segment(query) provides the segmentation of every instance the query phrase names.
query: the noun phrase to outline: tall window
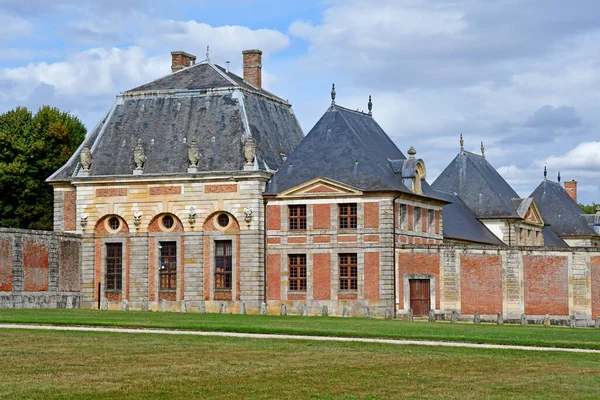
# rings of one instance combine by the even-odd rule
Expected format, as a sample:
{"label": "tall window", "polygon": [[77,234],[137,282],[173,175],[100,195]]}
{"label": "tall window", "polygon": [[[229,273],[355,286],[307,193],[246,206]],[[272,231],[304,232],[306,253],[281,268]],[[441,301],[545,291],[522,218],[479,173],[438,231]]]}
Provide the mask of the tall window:
{"label": "tall window", "polygon": [[401,204],[399,207],[399,222],[400,230],[407,230],[408,228],[408,206],[405,204]]}
{"label": "tall window", "polygon": [[306,205],[289,205],[289,230],[306,230]]}
{"label": "tall window", "polygon": [[159,242],[160,252],[160,267],[159,272],[160,290],[175,290],[177,286],[177,255],[176,257],[177,249],[176,242]]}
{"label": "tall window", "polygon": [[435,211],[433,210],[428,210],[428,232],[433,233],[435,232]]}
{"label": "tall window", "polygon": [[420,207],[414,207],[413,213],[413,217],[414,223],[413,230],[416,232],[420,232],[422,227],[421,226],[421,216],[422,212]]}
{"label": "tall window", "polygon": [[289,255],[288,258],[289,280],[289,291],[306,291],[307,287],[307,283],[306,279],[307,275],[306,259],[306,255],[302,254],[297,254],[293,255]]}
{"label": "tall window", "polygon": [[106,243],[106,290],[119,291],[122,289],[122,243]]}
{"label": "tall window", "polygon": [[215,289],[220,290],[231,290],[232,286],[232,241],[228,240],[221,241],[215,241]]}
{"label": "tall window", "polygon": [[357,203],[349,203],[347,204],[339,204],[339,229],[357,229]]}
{"label": "tall window", "polygon": [[357,254],[339,254],[339,290],[357,290]]}

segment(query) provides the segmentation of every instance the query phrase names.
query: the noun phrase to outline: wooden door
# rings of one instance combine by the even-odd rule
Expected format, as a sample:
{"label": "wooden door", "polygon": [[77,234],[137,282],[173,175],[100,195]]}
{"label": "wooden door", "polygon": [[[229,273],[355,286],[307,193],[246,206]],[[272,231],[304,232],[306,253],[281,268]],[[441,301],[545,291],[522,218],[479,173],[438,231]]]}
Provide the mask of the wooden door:
{"label": "wooden door", "polygon": [[413,311],[413,315],[428,315],[430,310],[430,279],[409,279],[410,289],[410,306]]}

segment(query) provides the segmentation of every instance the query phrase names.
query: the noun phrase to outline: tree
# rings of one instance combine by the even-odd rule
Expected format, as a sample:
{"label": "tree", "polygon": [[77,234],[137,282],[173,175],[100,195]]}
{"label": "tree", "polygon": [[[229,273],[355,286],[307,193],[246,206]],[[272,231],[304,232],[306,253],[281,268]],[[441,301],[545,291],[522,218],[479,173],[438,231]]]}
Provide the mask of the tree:
{"label": "tree", "polygon": [[53,221],[53,188],[44,181],[67,161],[84,139],[86,134],[86,129],[79,119],[71,114],[48,106],[42,106],[34,116],[26,107],[19,107],[0,115],[0,227],[52,230]]}
{"label": "tree", "polygon": [[580,203],[577,205],[579,205],[583,212],[583,213],[588,214],[595,214],[598,204],[594,203],[591,205],[585,205]]}

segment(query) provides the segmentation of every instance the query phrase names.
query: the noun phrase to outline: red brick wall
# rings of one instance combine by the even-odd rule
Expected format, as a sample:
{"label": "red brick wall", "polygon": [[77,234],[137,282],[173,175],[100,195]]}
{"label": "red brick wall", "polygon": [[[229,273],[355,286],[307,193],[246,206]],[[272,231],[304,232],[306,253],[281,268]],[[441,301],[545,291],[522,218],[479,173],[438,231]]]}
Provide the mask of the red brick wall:
{"label": "red brick wall", "polygon": [[441,211],[435,211],[435,230],[436,234],[440,234],[441,216]]}
{"label": "red brick wall", "polygon": [[123,196],[127,196],[127,188],[98,188],[100,189],[96,189],[96,197],[110,197]]}
{"label": "red brick wall", "polygon": [[[155,275],[155,259],[156,255],[155,248],[155,238],[150,236],[149,240],[149,244],[148,275],[149,301],[155,301],[156,284]],[[205,250],[204,255],[209,254],[205,246]],[[207,274],[205,273],[205,279]]]}
{"label": "red brick wall", "polygon": [[306,244],[306,236],[302,236],[304,237],[288,237],[288,241],[287,239],[288,244]]}
{"label": "red brick wall", "polygon": [[[81,289],[80,278],[80,247],[78,243],[73,241],[61,241],[59,247],[59,258],[60,262],[59,271],[59,290],[71,292],[78,291]],[[2,253],[2,249],[1,238],[0,241],[0,253]],[[0,264],[2,257],[0,254]]]}
{"label": "red brick wall", "polygon": [[600,316],[600,257],[591,257],[591,269],[592,291],[592,317],[594,318]]}
{"label": "red brick wall", "polygon": [[12,274],[13,258],[12,239],[8,238],[0,238],[0,291],[12,291]]}
{"label": "red brick wall", "polygon": [[338,243],[353,243],[357,242],[357,236],[355,235],[338,235]]}
{"label": "red brick wall", "polygon": [[313,300],[329,300],[331,297],[331,258],[330,254],[324,254],[321,253],[317,254],[313,254]]}
{"label": "red brick wall", "polygon": [[379,202],[369,202],[364,204],[364,228],[379,228]]}
{"label": "red brick wall", "polygon": [[399,281],[398,289],[399,291],[400,307],[403,308],[404,290],[404,274],[430,274],[435,276],[436,286],[436,309],[439,309],[440,301],[440,281],[439,277],[440,263],[440,254],[400,253],[398,256],[398,269],[399,273],[397,278]]}
{"label": "red brick wall", "polygon": [[279,254],[269,254],[267,257],[267,300],[279,300],[281,297],[281,285],[280,281],[281,271],[281,258]]}
{"label": "red brick wall", "polygon": [[313,207],[313,229],[329,229],[331,224],[330,225],[330,221],[331,205],[327,204],[314,204]]}
{"label": "red brick wall", "polygon": [[460,263],[461,303],[462,313],[468,314],[472,314],[477,311],[483,314],[495,314],[502,311],[502,256],[496,255],[472,254],[474,255],[461,254]]}
{"label": "red brick wall", "polygon": [[159,186],[157,187],[150,187],[149,192],[150,195],[174,195],[181,194],[182,192],[182,187],[180,186]]}
{"label": "red brick wall", "polygon": [[48,291],[48,250],[47,246],[44,242],[35,240],[23,239],[23,246],[24,280],[24,291]]}
{"label": "red brick wall", "polygon": [[568,298],[568,264],[567,257],[555,256],[523,256],[524,282],[524,291],[525,313],[533,315],[555,314],[560,315],[569,315]]}
{"label": "red brick wall", "polygon": [[364,235],[364,241],[367,242],[379,242],[379,235]]}
{"label": "red brick wall", "polygon": [[72,231],[76,230],[76,191],[65,191],[64,194],[64,231]]}
{"label": "red brick wall", "polygon": [[267,230],[281,230],[281,209],[279,205],[267,205],[267,225],[268,223]]}
{"label": "red brick wall", "polygon": [[322,185],[318,185],[311,189],[306,191],[305,193],[309,194],[314,193],[339,193],[339,191],[330,187]]}
{"label": "red brick wall", "polygon": [[421,211],[421,228],[422,232],[427,232],[428,222],[427,218],[428,216],[428,210],[424,208],[422,208]]}
{"label": "red brick wall", "polygon": [[379,281],[380,277],[379,268],[379,253],[375,252],[364,253],[364,298],[368,300],[379,300]]}
{"label": "red brick wall", "polygon": [[207,193],[233,193],[237,192],[237,184],[223,184],[219,185],[205,185],[204,188],[204,192]]}
{"label": "red brick wall", "polygon": [[203,275],[204,279],[204,300],[210,300],[210,277],[211,279],[210,272],[210,243],[211,239],[209,236],[205,236],[203,246],[204,246],[204,250],[203,254],[204,258],[204,271]]}
{"label": "red brick wall", "polygon": [[414,227],[414,222],[413,213],[414,207],[410,205],[408,205],[407,208],[407,223],[408,221],[407,227],[409,231],[412,231]]}
{"label": "red brick wall", "polygon": [[330,236],[320,235],[317,235],[313,236],[313,243],[317,244],[318,243],[329,243],[331,242],[331,238]]}

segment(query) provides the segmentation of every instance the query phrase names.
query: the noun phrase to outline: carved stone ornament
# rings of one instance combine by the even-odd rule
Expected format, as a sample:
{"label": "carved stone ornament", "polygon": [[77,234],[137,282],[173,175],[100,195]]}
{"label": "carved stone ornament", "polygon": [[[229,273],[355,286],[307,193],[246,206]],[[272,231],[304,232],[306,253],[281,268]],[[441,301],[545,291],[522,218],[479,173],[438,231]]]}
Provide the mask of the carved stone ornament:
{"label": "carved stone ornament", "polygon": [[136,226],[136,230],[139,230],[141,223],[142,212],[138,209],[137,208],[133,210],[134,222],[135,228]]}
{"label": "carved stone ornament", "polygon": [[141,170],[143,169],[146,158],[144,149],[142,143],[141,139],[140,140],[139,138],[136,146],[134,150],[134,161],[136,165],[136,170]]}
{"label": "carved stone ornament", "polygon": [[82,228],[85,228],[87,225],[88,219],[88,215],[84,209],[80,216],[80,224]]}
{"label": "carved stone ornament", "polygon": [[250,223],[252,219],[252,214],[253,212],[251,208],[250,207],[246,207],[244,211],[245,215],[245,221],[248,223]]}
{"label": "carved stone ornament", "polygon": [[84,171],[89,171],[92,163],[92,154],[90,150],[89,146],[87,142],[85,142],[82,149],[80,153],[80,162]]}
{"label": "carved stone ornament", "polygon": [[191,207],[190,206],[188,219],[191,226],[192,226],[195,224],[196,218],[196,211],[194,207]]}
{"label": "carved stone ornament", "polygon": [[201,156],[197,142],[197,141],[196,137],[193,137],[188,149],[189,168],[190,167],[197,167]]}
{"label": "carved stone ornament", "polygon": [[245,142],[244,147],[244,155],[246,162],[246,166],[252,166],[255,158],[256,148],[256,146],[252,137],[248,136]]}

